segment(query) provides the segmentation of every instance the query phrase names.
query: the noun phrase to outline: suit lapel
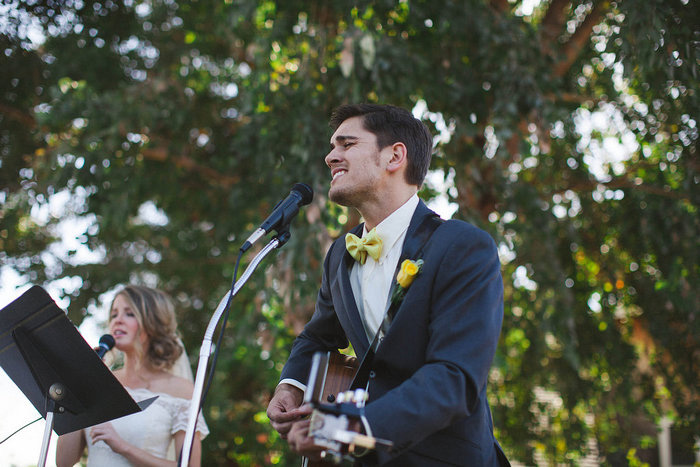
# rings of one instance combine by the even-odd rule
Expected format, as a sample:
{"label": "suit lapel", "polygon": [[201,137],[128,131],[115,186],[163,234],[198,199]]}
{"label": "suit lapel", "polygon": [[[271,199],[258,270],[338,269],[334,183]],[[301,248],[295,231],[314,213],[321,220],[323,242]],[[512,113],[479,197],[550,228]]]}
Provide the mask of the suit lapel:
{"label": "suit lapel", "polygon": [[[423,247],[434,231],[437,225],[441,224],[443,220],[437,220],[433,224],[430,218],[440,219],[438,215],[427,207],[421,199],[418,205],[409,225],[400,257],[393,277],[396,278],[402,263],[405,259],[418,260],[422,252]],[[403,301],[399,304],[390,303],[383,326],[389,326],[391,322],[403,303]],[[392,297],[396,286],[395,279],[392,283],[389,297]],[[385,328],[385,333],[389,330]]]}
{"label": "suit lapel", "polygon": [[437,214],[428,208],[422,200],[419,200],[419,203],[409,224],[401,254],[397,268],[397,273],[400,265],[405,259],[410,259],[414,260],[418,259],[417,255],[424,244],[426,239],[420,234],[419,229],[423,224],[427,216],[437,216]]}
{"label": "suit lapel", "polygon": [[[360,316],[359,311],[352,289],[350,279],[350,269],[355,261],[343,246],[342,249],[343,252],[342,257],[335,272],[335,280],[333,286],[334,307],[350,341],[357,355],[363,355],[369,344]],[[363,228],[362,223],[351,230],[351,233],[360,236]],[[335,299],[339,296],[339,300]]]}

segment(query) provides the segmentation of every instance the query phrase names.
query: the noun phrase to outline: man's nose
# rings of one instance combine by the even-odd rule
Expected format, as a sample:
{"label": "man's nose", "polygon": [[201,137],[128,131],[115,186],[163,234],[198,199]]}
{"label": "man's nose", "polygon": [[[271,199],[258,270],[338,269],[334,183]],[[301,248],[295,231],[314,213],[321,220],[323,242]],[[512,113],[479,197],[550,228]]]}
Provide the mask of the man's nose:
{"label": "man's nose", "polygon": [[332,164],[337,162],[339,161],[339,157],[337,155],[334,148],[326,155],[325,160],[325,162],[328,167],[331,167]]}

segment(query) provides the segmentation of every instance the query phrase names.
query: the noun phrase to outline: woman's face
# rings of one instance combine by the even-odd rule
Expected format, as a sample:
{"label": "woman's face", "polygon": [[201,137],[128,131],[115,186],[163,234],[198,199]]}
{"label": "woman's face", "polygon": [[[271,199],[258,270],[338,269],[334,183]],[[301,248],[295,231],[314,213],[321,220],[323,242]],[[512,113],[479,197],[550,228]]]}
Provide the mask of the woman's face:
{"label": "woman's face", "polygon": [[141,347],[145,348],[147,340],[147,334],[141,331],[136,315],[130,304],[121,293],[114,299],[110,313],[109,329],[115,340],[115,347],[122,351],[132,350],[136,348],[136,342],[140,343]]}

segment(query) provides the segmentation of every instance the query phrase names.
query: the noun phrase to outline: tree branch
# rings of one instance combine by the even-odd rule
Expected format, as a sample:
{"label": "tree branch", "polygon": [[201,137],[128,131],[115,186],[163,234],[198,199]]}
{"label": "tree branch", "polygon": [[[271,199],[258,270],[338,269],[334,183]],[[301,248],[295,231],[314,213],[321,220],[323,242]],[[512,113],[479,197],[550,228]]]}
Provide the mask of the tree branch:
{"label": "tree branch", "polygon": [[[585,45],[589,43],[593,27],[599,23],[605,11],[603,6],[601,6],[601,2],[594,2],[593,9],[562,48],[561,51],[563,58],[555,65],[553,73],[555,77],[561,77],[567,73],[582,51]],[[606,7],[609,4],[605,3]]]}
{"label": "tree branch", "polygon": [[587,192],[591,192],[601,185],[609,189],[615,189],[628,188],[642,191],[659,196],[676,199],[690,201],[690,194],[665,188],[646,184],[636,184],[632,181],[621,178],[605,182],[596,181],[592,180],[587,182],[582,182],[548,192],[547,197],[554,193],[564,193],[567,191],[572,191],[576,193]]}
{"label": "tree branch", "polygon": [[36,127],[36,122],[33,116],[30,115],[25,112],[12,107],[0,104],[0,113],[32,129]]}
{"label": "tree branch", "polygon": [[566,17],[565,13],[570,3],[570,0],[552,0],[549,5],[541,24],[541,30],[542,34],[540,42],[541,48],[545,54],[550,54],[553,48],[552,45],[560,34],[563,28]]}
{"label": "tree branch", "polygon": [[570,92],[561,92],[557,93],[547,93],[542,96],[552,102],[560,102],[574,104],[582,104],[587,102],[591,102],[595,104],[602,102],[606,102],[609,100],[607,98],[598,96],[582,94]]}
{"label": "tree branch", "polygon": [[225,187],[229,187],[241,181],[239,176],[231,176],[225,175],[209,167],[199,164],[193,159],[187,156],[181,155],[169,155],[166,149],[159,147],[157,148],[147,148],[142,150],[141,153],[145,158],[162,162],[170,161],[177,167],[184,168],[191,171],[199,173],[213,182]]}
{"label": "tree branch", "polygon": [[490,0],[491,7],[497,12],[499,13],[503,13],[508,10],[509,6],[508,0]]}

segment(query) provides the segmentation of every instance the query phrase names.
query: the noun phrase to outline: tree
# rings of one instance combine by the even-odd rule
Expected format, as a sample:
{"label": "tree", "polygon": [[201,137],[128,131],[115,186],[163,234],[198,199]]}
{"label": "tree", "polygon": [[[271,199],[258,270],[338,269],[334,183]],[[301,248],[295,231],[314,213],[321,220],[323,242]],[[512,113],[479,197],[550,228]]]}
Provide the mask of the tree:
{"label": "tree", "polygon": [[[492,375],[492,401],[497,435],[511,457],[531,464],[538,455],[557,462],[573,462],[589,454],[591,438],[608,464],[624,464],[648,443],[637,421],[673,414],[679,427],[697,425],[699,363],[697,206],[698,12],[689,1],[562,1],[537,2],[475,1],[282,2],[70,1],[13,2],[3,9],[0,118],[2,262],[36,284],[64,280],[70,318],[78,324],[98,304],[99,296],[122,282],[141,281],[169,290],[177,301],[184,341],[193,356],[212,311],[229,286],[239,245],[296,181],[308,182],[316,192],[314,201],[294,223],[291,242],[266,262],[234,302],[206,411],[213,433],[205,443],[206,463],[252,465],[292,462],[283,443],[269,427],[263,411],[293,337],[312,313],[323,255],[330,242],[357,222],[357,214],[327,203],[328,171],[323,162],[329,135],[326,120],[336,104],[355,101],[387,102],[415,109],[437,134],[433,170],[443,174],[458,216],[488,230],[500,245],[507,296],[504,329]],[[73,215],[91,222],[79,242],[99,258],[85,262],[77,249],[61,256],[51,246],[61,234],[57,226]],[[59,194],[69,194],[68,212],[59,218],[31,216]],[[424,197],[437,196],[439,187],[427,186]]]}

